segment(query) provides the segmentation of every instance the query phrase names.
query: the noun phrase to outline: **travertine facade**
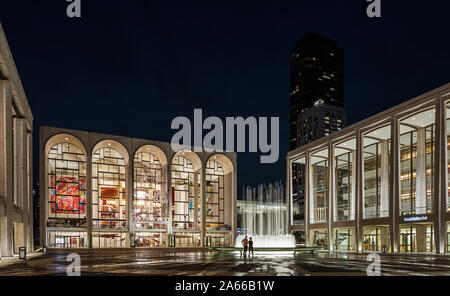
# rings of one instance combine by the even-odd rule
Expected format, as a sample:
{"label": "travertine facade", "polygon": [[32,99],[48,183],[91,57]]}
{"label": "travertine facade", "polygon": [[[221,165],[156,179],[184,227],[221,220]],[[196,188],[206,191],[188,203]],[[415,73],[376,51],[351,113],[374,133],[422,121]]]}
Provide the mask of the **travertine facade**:
{"label": "travertine facade", "polygon": [[0,24],[0,239],[1,257],[9,257],[18,253],[20,247],[27,247],[28,252],[33,249],[33,220],[32,179],[32,139],[33,117],[3,30]]}

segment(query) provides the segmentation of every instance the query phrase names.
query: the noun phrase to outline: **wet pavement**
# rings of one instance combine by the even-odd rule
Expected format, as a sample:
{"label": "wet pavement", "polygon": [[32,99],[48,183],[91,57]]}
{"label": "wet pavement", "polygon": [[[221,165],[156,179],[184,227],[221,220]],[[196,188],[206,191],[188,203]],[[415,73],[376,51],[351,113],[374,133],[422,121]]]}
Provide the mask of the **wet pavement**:
{"label": "wet pavement", "polygon": [[[174,250],[128,249],[86,249],[82,250],[69,250],[57,251],[53,250],[46,254],[41,254],[30,258],[26,261],[12,260],[0,263],[0,275],[22,276],[59,275],[64,276],[70,263],[66,260],[69,253],[74,252],[80,254],[81,264],[81,275],[89,276],[104,275],[156,275],[161,276],[170,275],[215,276],[239,276],[243,275],[258,276],[355,276],[366,275],[366,270],[370,263],[367,258],[368,254],[338,253],[333,254],[323,253],[310,254],[287,252],[257,252],[252,256],[243,257],[239,251],[228,251]],[[381,264],[381,275],[428,275],[443,276],[450,275],[450,255],[418,254],[380,254]]]}

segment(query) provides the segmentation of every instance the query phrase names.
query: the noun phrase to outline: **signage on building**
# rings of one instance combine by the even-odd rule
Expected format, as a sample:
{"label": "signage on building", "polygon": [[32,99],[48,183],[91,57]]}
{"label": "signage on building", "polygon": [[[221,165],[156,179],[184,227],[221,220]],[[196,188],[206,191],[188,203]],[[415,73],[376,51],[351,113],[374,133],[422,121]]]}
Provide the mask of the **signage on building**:
{"label": "signage on building", "polygon": [[428,220],[428,216],[414,216],[410,217],[406,217],[402,220],[405,222],[411,222],[426,221]]}

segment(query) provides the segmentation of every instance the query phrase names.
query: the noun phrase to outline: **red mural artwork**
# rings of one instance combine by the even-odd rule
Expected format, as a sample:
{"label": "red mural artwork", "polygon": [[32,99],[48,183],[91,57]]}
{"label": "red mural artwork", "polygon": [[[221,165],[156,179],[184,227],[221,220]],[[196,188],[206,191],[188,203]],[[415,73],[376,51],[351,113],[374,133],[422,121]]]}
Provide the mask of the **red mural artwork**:
{"label": "red mural artwork", "polygon": [[74,177],[60,177],[56,178],[56,183],[53,175],[51,181],[52,186],[55,186],[55,190],[52,191],[51,197],[51,201],[56,203],[51,205],[51,209],[52,213],[85,214],[86,208],[85,190],[86,186],[86,178],[80,178],[78,183],[78,178]]}

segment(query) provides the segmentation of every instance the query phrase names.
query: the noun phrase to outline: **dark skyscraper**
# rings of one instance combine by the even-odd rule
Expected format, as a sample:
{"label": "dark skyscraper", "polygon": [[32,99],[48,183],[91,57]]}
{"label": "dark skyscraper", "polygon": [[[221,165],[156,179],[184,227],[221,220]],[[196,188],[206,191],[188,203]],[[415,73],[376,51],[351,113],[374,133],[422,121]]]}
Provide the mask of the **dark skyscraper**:
{"label": "dark skyscraper", "polygon": [[290,146],[291,150],[320,138],[342,128],[345,124],[346,119],[344,107],[344,92],[343,49],[339,47],[336,41],[333,41],[312,33],[309,33],[299,40],[296,45],[295,49],[291,51],[290,60]]}
{"label": "dark skyscraper", "polygon": [[[309,143],[317,139],[328,135],[343,128],[346,124],[346,116],[344,106],[344,88],[343,49],[339,47],[336,41],[330,40],[313,33],[309,33],[300,39],[290,54],[290,146],[291,150]],[[294,191],[293,202],[293,214],[294,224],[301,223],[304,217],[304,164],[294,163],[292,172],[294,182],[293,186],[298,189]]]}

